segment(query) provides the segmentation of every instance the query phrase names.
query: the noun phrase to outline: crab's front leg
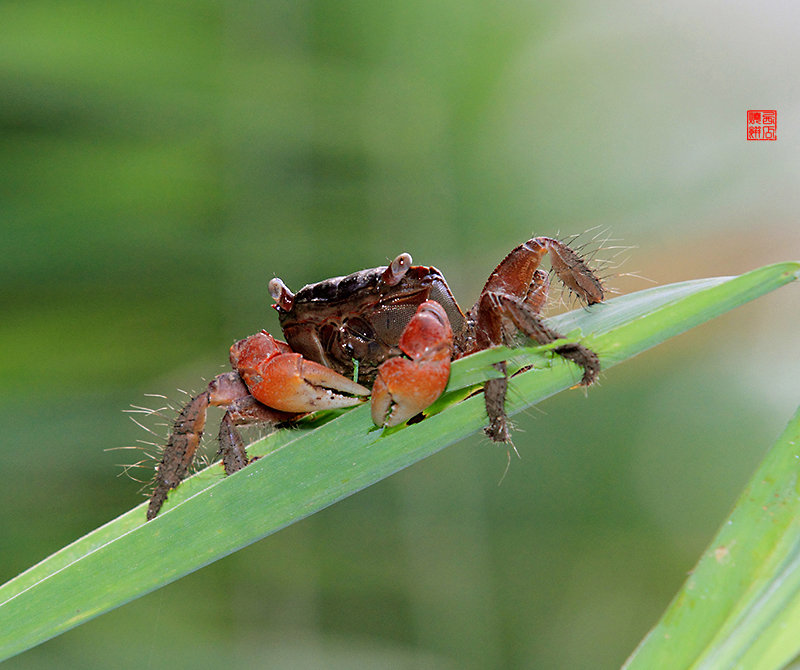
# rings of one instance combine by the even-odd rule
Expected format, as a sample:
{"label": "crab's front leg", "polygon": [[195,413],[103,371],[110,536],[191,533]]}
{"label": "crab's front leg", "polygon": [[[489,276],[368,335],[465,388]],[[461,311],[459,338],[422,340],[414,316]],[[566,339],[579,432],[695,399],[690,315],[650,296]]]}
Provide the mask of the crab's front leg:
{"label": "crab's front leg", "polygon": [[175,488],[186,477],[203,435],[209,405],[227,407],[220,432],[220,449],[227,474],[237,469],[234,464],[243,457],[244,451],[241,440],[232,425],[257,422],[280,423],[290,420],[295,415],[260,406],[250,409],[252,397],[238,373],[230,372],[219,375],[210,382],[205,390],[191,399],[180,412],[172,428],[160,462],[156,470],[155,485],[147,511],[147,520],[153,519],[158,513],[171,489]]}
{"label": "crab's front leg", "polygon": [[402,334],[398,345],[404,355],[389,359],[380,365],[373,387],[371,405],[373,422],[380,426],[395,426],[411,418],[431,405],[442,393],[446,387],[449,376],[453,345],[453,333],[445,311],[438,302],[428,300],[421,304]]}
{"label": "crab's front leg", "polygon": [[157,515],[169,492],[186,477],[202,437],[209,405],[226,407],[220,426],[218,454],[222,459],[226,474],[231,474],[249,463],[237,426],[258,423],[285,423],[314,410],[351,406],[360,402],[358,398],[335,393],[341,391],[357,396],[368,395],[369,390],[323,366],[304,359],[300,354],[292,353],[288,345],[263,331],[233,344],[230,355],[235,371],[216,376],[204,391],[191,399],[178,415],[156,472],[155,487],[148,507],[147,518],[152,520]]}

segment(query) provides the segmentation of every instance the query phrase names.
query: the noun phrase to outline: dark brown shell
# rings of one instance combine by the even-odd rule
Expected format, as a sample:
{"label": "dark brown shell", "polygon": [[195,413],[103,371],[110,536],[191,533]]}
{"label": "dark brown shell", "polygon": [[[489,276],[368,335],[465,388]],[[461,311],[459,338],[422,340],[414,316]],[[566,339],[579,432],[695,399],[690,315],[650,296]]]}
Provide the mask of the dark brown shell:
{"label": "dark brown shell", "polygon": [[400,336],[421,303],[429,299],[439,302],[446,311],[454,333],[459,333],[464,329],[465,319],[440,271],[432,267],[412,266],[396,285],[388,286],[381,280],[386,270],[386,265],[308,285],[296,292],[291,310],[278,309],[283,335],[293,351],[300,353],[306,358],[327,366],[346,376],[353,376],[354,361],[358,361],[358,382],[369,384],[374,380],[377,368],[385,359],[401,354],[397,346]]}

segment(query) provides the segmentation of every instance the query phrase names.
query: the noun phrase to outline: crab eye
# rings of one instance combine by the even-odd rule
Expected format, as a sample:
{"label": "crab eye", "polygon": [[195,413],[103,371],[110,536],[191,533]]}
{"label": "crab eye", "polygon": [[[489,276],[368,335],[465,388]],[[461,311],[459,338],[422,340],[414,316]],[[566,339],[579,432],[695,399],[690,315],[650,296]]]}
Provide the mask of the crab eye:
{"label": "crab eye", "polygon": [[293,308],[294,295],[280,278],[276,278],[271,279],[268,286],[270,294],[276,303],[276,307],[288,312]]}
{"label": "crab eye", "polygon": [[383,273],[381,280],[384,285],[391,286],[397,285],[402,279],[408,271],[411,266],[412,258],[409,253],[402,253],[396,257]]}

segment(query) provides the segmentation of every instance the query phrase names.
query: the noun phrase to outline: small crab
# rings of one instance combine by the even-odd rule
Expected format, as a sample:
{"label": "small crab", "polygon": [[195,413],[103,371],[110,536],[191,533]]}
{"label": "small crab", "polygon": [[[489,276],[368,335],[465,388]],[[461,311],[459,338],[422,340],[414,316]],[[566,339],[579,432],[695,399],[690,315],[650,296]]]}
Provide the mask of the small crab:
{"label": "small crab", "polygon": [[[219,430],[220,455],[227,475],[247,466],[249,460],[236,426],[256,423],[285,424],[317,410],[348,407],[362,402],[371,393],[372,418],[378,426],[394,426],[413,418],[433,403],[446,388],[451,360],[500,344],[512,345],[518,332],[544,345],[561,337],[539,318],[548,293],[548,273],[538,267],[545,253],[550,253],[552,270],[566,286],[588,305],[603,301],[604,289],[599,279],[578,254],[562,242],[548,237],[535,237],[513,249],[493,271],[473,307],[463,314],[439,269],[412,265],[411,255],[402,252],[390,264],[314,283],[293,294],[278,277],[271,280],[269,287],[286,342],[278,340],[264,330],[231,345],[230,356],[233,371],[218,375],[181,410],[174,424],[157,471],[146,518],[154,519],[169,493],[185,477],[201,439],[209,404],[226,408]],[[485,432],[495,442],[511,441],[504,406],[507,383],[505,375],[484,385],[485,403],[489,422]],[[580,344],[570,343],[554,348],[555,353],[583,367],[582,385],[590,385],[600,372],[597,354]],[[505,363],[495,364],[505,374]]]}

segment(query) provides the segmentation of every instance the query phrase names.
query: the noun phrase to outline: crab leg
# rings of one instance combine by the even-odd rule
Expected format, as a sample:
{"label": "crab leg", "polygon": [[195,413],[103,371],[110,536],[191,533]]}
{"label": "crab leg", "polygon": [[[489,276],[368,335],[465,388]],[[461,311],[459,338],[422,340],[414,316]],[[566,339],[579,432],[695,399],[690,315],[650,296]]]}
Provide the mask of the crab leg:
{"label": "crab leg", "polygon": [[589,305],[602,302],[604,295],[603,287],[600,281],[582,258],[573,250],[558,240],[546,237],[537,237],[529,240],[512,250],[501,262],[490,276],[482,292],[497,291],[523,298],[534,284],[534,275],[545,254],[549,253],[553,271],[565,285]]}
{"label": "crab leg", "polygon": [[549,290],[549,276],[547,272],[541,269],[537,269],[533,274],[530,286],[524,300],[525,304],[536,314],[540,313],[546,303]]}
{"label": "crab leg", "polygon": [[[484,314],[483,322],[488,330],[493,330],[502,338],[503,320],[510,320],[517,329],[541,344],[546,344],[559,339],[561,335],[544,324],[540,317],[525,303],[515,298],[498,294],[487,293],[481,300],[479,312]],[[506,442],[511,440],[503,407],[508,379],[504,377],[488,381],[485,386],[485,401],[490,423],[485,432],[495,441]],[[555,348],[554,353],[574,362],[583,368],[583,374],[579,384],[587,386],[595,382],[600,370],[599,359],[593,351],[578,343],[570,343]],[[506,370],[504,363],[494,365],[504,374]]]}
{"label": "crab leg", "polygon": [[[537,237],[527,241],[508,254],[489,277],[478,301],[469,314],[476,324],[475,347],[462,354],[501,344],[513,344],[513,333],[518,330],[543,345],[562,337],[544,323],[538,314],[546,301],[548,286],[546,273],[538,267],[544,255],[549,252],[553,271],[565,285],[589,305],[602,301],[604,293],[601,282],[577,253],[559,241],[545,237]],[[486,382],[485,399],[489,425],[485,430],[492,440],[502,442],[511,441],[504,408],[508,380],[504,377]],[[594,382],[599,372],[599,362],[596,354],[581,344],[569,344],[554,349],[555,353],[580,365],[584,370],[580,384],[588,385]],[[505,374],[506,368],[504,362],[494,366]]]}
{"label": "crab leg", "polygon": [[501,377],[489,380],[484,384],[484,401],[489,423],[484,429],[484,433],[495,442],[511,442],[511,438],[505,408],[505,402],[508,384],[506,361],[502,361],[492,366],[504,375]]}
{"label": "crab leg", "polygon": [[180,483],[185,477],[200,441],[205,424],[206,412],[209,402],[209,392],[207,390],[193,398],[183,409],[176,420],[155,475],[155,487],[151,496],[147,512],[147,519],[151,520],[155,517],[166,499],[169,491]]}
{"label": "crab leg", "polygon": [[219,438],[219,449],[216,456],[222,460],[226,474],[230,475],[246,466],[254,459],[248,458],[243,441],[237,429],[238,426],[260,423],[278,424],[286,422],[296,417],[296,415],[278,411],[260,404],[249,392],[247,396],[238,398],[228,408],[220,423]]}
{"label": "crab leg", "polygon": [[422,303],[403,332],[399,341],[399,347],[406,357],[399,356],[385,361],[379,368],[372,392],[372,416],[374,423],[380,426],[395,426],[411,418],[429,406],[441,395],[448,382],[452,352],[453,333],[443,307],[437,302],[429,300]]}
{"label": "crab leg", "polygon": [[[222,422],[232,427],[233,423],[239,425],[256,421],[279,423],[290,419],[293,415],[279,412],[262,407],[248,415],[246,420],[242,420],[245,415],[238,409],[241,403],[246,405],[251,396],[239,375],[235,371],[219,375],[213,379],[205,390],[191,399],[179,414],[174,424],[156,472],[155,487],[150,499],[147,515],[148,520],[156,516],[171,489],[176,487],[186,477],[202,437],[209,405],[231,407]],[[228,444],[234,443],[238,436],[225,435],[220,431],[222,457],[233,448]]]}

